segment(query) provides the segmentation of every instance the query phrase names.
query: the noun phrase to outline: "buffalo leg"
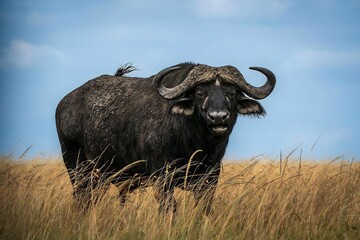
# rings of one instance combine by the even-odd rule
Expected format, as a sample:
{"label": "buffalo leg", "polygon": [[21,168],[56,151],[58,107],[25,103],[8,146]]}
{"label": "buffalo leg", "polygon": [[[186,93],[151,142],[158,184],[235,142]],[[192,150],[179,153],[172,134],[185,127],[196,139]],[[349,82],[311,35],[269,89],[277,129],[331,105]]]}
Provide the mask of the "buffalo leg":
{"label": "buffalo leg", "polygon": [[176,206],[177,204],[174,195],[174,186],[171,180],[172,179],[170,179],[166,177],[163,177],[158,180],[154,186],[155,192],[155,197],[156,199],[159,203],[159,212],[164,213],[175,212],[176,210]]}
{"label": "buffalo leg", "polygon": [[199,184],[199,186],[193,189],[194,197],[196,202],[196,206],[200,207],[203,212],[207,215],[209,215],[211,211],[213,200],[217,185],[220,171],[221,170],[217,168],[212,170],[211,171]]}
{"label": "buffalo leg", "polygon": [[139,187],[139,183],[130,181],[132,182],[127,183],[123,183],[123,184],[117,186],[117,187],[119,191],[119,201],[121,206],[123,206],[124,205],[126,200],[127,194],[129,194]]}
{"label": "buffalo leg", "polygon": [[75,142],[67,141],[63,141],[61,146],[63,155],[64,162],[68,172],[73,188],[73,197],[75,201],[76,206],[80,208],[88,208],[92,203],[96,203],[106,190],[98,188],[101,179],[100,172],[96,169],[93,161],[87,160],[84,152],[81,148],[80,145]]}

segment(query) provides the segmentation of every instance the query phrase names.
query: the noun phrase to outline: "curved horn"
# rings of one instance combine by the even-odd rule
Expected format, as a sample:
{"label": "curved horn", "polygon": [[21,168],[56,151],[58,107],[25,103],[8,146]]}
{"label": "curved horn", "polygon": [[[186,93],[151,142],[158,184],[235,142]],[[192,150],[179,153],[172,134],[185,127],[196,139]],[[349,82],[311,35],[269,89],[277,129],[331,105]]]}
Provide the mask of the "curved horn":
{"label": "curved horn", "polygon": [[261,72],[262,73],[267,77],[267,81],[266,82],[263,86],[257,87],[253,86],[247,82],[239,71],[235,68],[231,66],[228,67],[231,69],[232,74],[230,74],[234,77],[231,77],[230,81],[236,84],[241,90],[243,92],[250,97],[254,98],[255,99],[261,99],[265,98],[271,93],[275,86],[276,82],[276,78],[274,74],[269,70],[265,68],[259,67],[250,67],[249,69]]}
{"label": "curved horn", "polygon": [[162,79],[168,74],[180,68],[178,67],[173,67],[165,69],[158,73],[153,79],[153,83],[159,94],[163,97],[167,99],[173,99],[181,95],[196,85],[200,82],[210,81],[209,74],[213,73],[208,66],[202,65],[197,65],[192,69],[182,83],[172,88],[168,88],[162,85]]}
{"label": "curved horn", "polygon": [[157,90],[159,94],[165,98],[168,98],[165,96],[168,96],[171,91],[171,89],[164,87],[161,82],[164,77],[171,72],[175,71],[176,70],[180,68],[178,67],[171,67],[173,68],[168,68],[161,71],[153,78],[153,84]]}
{"label": "curved horn", "polygon": [[249,96],[256,99],[262,99],[267,97],[273,90],[276,84],[276,78],[274,74],[269,70],[265,68],[259,67],[250,67],[249,69],[261,72],[263,74],[267,77],[267,81],[266,82],[263,86],[259,87],[254,87],[249,84],[248,85],[247,87],[249,87]]}

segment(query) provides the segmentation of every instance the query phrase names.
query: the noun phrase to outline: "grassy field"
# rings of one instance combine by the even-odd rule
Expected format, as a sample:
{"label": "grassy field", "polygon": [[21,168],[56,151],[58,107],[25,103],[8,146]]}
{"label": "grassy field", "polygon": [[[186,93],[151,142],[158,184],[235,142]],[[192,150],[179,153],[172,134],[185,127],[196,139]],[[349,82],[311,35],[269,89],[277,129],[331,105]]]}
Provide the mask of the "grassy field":
{"label": "grassy field", "polygon": [[208,216],[204,216],[194,205],[193,196],[188,192],[176,190],[176,197],[179,204],[176,214],[163,215],[158,213],[158,205],[153,196],[152,188],[140,189],[131,195],[123,207],[117,202],[117,191],[115,187],[111,187],[102,200],[87,212],[76,211],[73,206],[72,189],[63,163],[58,159],[37,159],[30,161],[17,161],[1,157],[0,162],[0,239],[360,239],[360,162],[347,162],[339,160],[320,162],[307,161],[302,163],[283,160],[280,165],[279,160],[274,161],[257,158],[236,163],[225,162],[215,197],[213,212]]}

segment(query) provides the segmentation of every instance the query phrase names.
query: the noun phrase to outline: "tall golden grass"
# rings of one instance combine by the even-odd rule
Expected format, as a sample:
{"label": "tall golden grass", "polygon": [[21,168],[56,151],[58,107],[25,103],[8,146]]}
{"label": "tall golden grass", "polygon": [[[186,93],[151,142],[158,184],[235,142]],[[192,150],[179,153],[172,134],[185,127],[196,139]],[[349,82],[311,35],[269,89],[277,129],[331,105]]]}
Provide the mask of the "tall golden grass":
{"label": "tall golden grass", "polygon": [[299,163],[286,160],[281,162],[261,159],[253,159],[236,163],[225,162],[215,196],[213,210],[209,216],[203,215],[201,210],[195,206],[193,196],[188,192],[179,190],[175,193],[179,205],[176,213],[165,215],[158,212],[158,203],[154,200],[152,188],[139,189],[131,195],[123,207],[117,201],[117,189],[112,186],[98,204],[85,211],[78,211],[73,207],[72,188],[63,163],[58,159],[47,160],[37,159],[30,161],[20,161],[0,158],[0,239],[360,239],[360,163],[356,161],[347,162],[338,160],[323,162],[310,161]]}

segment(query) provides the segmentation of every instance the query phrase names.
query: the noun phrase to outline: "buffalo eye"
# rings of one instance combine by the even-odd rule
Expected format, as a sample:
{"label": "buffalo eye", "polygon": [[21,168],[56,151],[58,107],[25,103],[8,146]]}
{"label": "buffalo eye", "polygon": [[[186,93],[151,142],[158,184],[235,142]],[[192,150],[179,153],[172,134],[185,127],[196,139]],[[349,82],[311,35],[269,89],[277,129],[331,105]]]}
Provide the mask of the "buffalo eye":
{"label": "buffalo eye", "polygon": [[228,96],[233,97],[235,96],[235,91],[232,91],[228,93]]}
{"label": "buffalo eye", "polygon": [[204,92],[202,90],[198,90],[197,89],[196,94],[199,99],[202,99],[204,96]]}
{"label": "buffalo eye", "polygon": [[235,90],[232,90],[226,93],[226,95],[230,98],[232,99],[235,98],[236,92]]}

